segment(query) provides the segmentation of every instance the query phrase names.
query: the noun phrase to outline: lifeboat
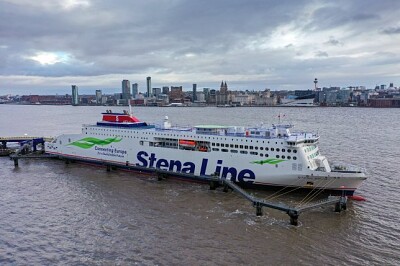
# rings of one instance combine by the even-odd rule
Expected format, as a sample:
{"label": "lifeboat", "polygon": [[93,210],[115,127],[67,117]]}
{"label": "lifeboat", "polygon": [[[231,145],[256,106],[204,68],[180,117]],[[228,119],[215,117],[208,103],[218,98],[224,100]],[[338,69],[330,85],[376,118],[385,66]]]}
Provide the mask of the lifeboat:
{"label": "lifeboat", "polygon": [[185,147],[194,148],[196,145],[196,141],[192,140],[185,140],[181,139],[180,141],[179,139],[179,145]]}

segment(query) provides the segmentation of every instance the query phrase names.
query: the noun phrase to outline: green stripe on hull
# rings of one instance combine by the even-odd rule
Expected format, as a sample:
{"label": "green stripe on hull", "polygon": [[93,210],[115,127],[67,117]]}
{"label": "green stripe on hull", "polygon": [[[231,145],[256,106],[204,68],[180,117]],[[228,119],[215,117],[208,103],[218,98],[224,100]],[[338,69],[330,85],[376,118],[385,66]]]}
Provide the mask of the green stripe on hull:
{"label": "green stripe on hull", "polygon": [[94,146],[95,145],[103,146],[108,145],[115,142],[119,142],[123,139],[122,138],[118,139],[117,137],[113,138],[100,139],[91,137],[87,137],[77,141],[73,142],[67,145],[71,145],[79,147],[79,148],[88,149]]}

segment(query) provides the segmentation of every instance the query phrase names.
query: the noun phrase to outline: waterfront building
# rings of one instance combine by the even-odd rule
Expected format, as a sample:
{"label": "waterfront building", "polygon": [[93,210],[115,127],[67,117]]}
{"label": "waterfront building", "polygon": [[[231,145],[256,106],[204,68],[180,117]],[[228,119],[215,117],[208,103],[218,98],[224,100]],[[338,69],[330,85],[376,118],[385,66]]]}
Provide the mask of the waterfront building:
{"label": "waterfront building", "polygon": [[123,80],[122,83],[122,99],[129,100],[131,98],[130,87],[131,87],[130,85],[130,81],[128,80]]}
{"label": "waterfront building", "polygon": [[206,103],[210,102],[209,101],[209,93],[210,89],[208,88],[203,88],[203,91]]}
{"label": "waterfront building", "polygon": [[169,86],[163,86],[162,89],[162,94],[170,95],[169,94],[169,89],[170,91]]}
{"label": "waterfront building", "polygon": [[349,101],[350,101],[351,97],[352,90],[348,89],[342,89],[337,92],[337,104],[342,106],[347,105],[348,105]]}
{"label": "waterfront building", "polygon": [[184,101],[184,96],[182,88],[182,86],[171,86],[171,90],[169,96],[170,101],[177,103],[183,103]]}
{"label": "waterfront building", "polygon": [[198,92],[196,92],[196,98],[197,100],[195,101],[204,103],[206,102],[205,93],[200,91]]}
{"label": "waterfront building", "polygon": [[147,95],[145,96],[150,97],[151,97],[151,90],[150,92],[151,88],[151,77],[147,77],[146,79],[147,91]]}
{"label": "waterfront building", "polygon": [[193,84],[192,95],[192,102],[195,102],[197,99],[197,94],[196,96],[197,90],[197,84]]}
{"label": "waterfront building", "polygon": [[75,106],[79,105],[79,101],[78,86],[74,85],[72,85],[72,105]]}
{"label": "waterfront building", "polygon": [[98,105],[102,103],[102,91],[100,90],[96,90],[95,94],[96,98],[96,104]]}
{"label": "waterfront building", "polygon": [[155,96],[157,99],[158,97],[161,93],[161,88],[152,88],[152,92],[153,96]]}
{"label": "waterfront building", "polygon": [[132,86],[132,97],[135,98],[136,98],[139,92],[138,91],[138,83],[133,83]]}
{"label": "waterfront building", "polygon": [[211,89],[210,91],[209,89],[209,93],[208,104],[213,105],[217,104],[216,103],[216,91],[215,89]]}
{"label": "waterfront building", "polygon": [[160,106],[165,106],[169,104],[169,98],[168,94],[164,94],[162,93],[158,95],[157,101],[157,105]]}
{"label": "waterfront building", "polygon": [[228,91],[228,89],[226,81],[225,80],[225,84],[222,80],[220,87],[220,93],[222,94],[226,94]]}
{"label": "waterfront building", "polygon": [[217,92],[216,97],[217,105],[223,105],[228,104],[228,87],[226,82],[225,80],[225,84],[222,80],[219,92]]}

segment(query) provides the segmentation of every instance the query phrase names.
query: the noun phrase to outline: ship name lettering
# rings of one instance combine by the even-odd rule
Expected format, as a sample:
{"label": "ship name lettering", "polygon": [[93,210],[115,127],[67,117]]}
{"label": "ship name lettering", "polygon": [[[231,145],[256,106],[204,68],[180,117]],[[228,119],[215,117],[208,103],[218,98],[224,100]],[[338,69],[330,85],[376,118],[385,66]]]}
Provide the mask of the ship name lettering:
{"label": "ship name lettering", "polygon": [[[144,151],[137,152],[137,159],[139,162],[139,166],[171,171],[172,172],[179,172],[183,173],[194,174],[196,169],[196,165],[192,162],[182,162],[178,160],[169,160],[160,158],[160,159],[157,158],[155,153],[148,154],[148,153]],[[232,181],[237,182],[253,183],[255,179],[255,175],[253,171],[249,169],[243,169],[239,171],[234,167],[223,166],[223,160],[218,160],[214,173],[219,173],[221,178],[228,178]],[[201,164],[200,171],[200,175],[202,176],[206,175],[206,172],[208,164],[208,159],[203,158]]]}

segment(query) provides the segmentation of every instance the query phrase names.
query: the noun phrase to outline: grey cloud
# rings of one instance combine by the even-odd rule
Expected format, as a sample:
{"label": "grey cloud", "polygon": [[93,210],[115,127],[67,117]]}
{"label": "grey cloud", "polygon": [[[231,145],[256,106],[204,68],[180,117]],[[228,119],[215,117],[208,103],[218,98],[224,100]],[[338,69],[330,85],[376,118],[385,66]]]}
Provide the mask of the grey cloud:
{"label": "grey cloud", "polygon": [[325,44],[327,44],[335,46],[343,45],[342,44],[339,40],[336,39],[332,36],[331,36],[328,41],[325,42]]}
{"label": "grey cloud", "polygon": [[385,29],[381,31],[381,33],[390,35],[395,34],[400,34],[400,26],[396,26],[398,27],[390,27]]}
{"label": "grey cloud", "polygon": [[318,57],[328,57],[329,56],[327,52],[323,51],[318,51],[314,54]]}

